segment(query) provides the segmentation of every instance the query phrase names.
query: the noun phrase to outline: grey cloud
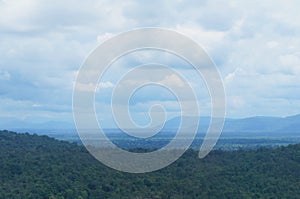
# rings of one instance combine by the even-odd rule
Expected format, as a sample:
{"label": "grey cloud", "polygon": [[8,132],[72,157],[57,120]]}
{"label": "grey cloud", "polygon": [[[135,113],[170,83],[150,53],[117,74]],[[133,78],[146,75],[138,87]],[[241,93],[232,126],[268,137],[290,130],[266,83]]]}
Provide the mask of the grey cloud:
{"label": "grey cloud", "polygon": [[[147,26],[166,27],[177,30],[188,35],[205,47],[219,68],[224,78],[228,77],[238,68],[242,69],[226,85],[228,98],[230,102],[228,108],[229,116],[253,114],[257,111],[277,115],[281,113],[292,114],[300,105],[298,93],[299,65],[296,58],[292,59],[289,55],[298,56],[300,41],[299,36],[300,32],[299,15],[299,1],[276,2],[272,1],[259,2],[255,1],[199,1],[195,0],[187,1],[111,1],[107,0],[101,1],[92,0],[84,1],[45,1],[25,0],[21,2],[11,0],[8,5],[1,1],[0,6],[0,96],[6,99],[11,99],[11,105],[20,101],[26,102],[29,107],[9,106],[4,110],[6,114],[16,114],[24,109],[24,112],[48,110],[47,114],[55,114],[60,111],[71,113],[72,85],[75,79],[75,75],[85,57],[97,44],[97,36],[107,33],[114,34],[134,28]],[[118,64],[129,67],[151,60],[146,58],[141,60],[130,57]],[[184,64],[172,58],[155,56],[158,62],[165,61],[180,70]],[[145,91],[136,99],[144,102],[157,100]],[[109,89],[103,92],[103,102],[106,102],[110,93]],[[162,100],[169,101],[171,96],[157,95]],[[115,80],[117,75],[108,75],[106,81]],[[121,74],[125,71],[115,69],[112,74]],[[41,104],[41,107],[31,107],[32,104]],[[290,78],[283,77],[277,74],[290,75]],[[276,110],[268,110],[277,105]],[[270,100],[270,104],[264,105]],[[7,105],[2,104],[0,108]]]}

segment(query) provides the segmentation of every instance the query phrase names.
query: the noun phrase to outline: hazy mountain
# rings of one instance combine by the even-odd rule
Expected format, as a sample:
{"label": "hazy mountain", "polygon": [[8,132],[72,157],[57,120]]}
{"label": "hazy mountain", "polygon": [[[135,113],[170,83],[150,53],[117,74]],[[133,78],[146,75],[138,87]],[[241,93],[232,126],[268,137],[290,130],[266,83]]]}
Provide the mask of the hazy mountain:
{"label": "hazy mountain", "polygon": [[[265,117],[261,116],[238,119],[233,119],[229,118],[225,119],[225,122],[223,130],[223,134],[229,135],[239,135],[249,133],[252,135],[259,135],[269,133],[286,135],[284,134],[295,135],[300,135],[300,114],[292,116],[284,117]],[[68,122],[54,121],[35,123],[29,120],[22,120],[14,118],[0,118],[0,129],[19,130],[17,129],[30,130],[54,130],[75,129],[74,123]],[[180,117],[176,117],[167,121],[163,129],[165,131],[173,130],[178,128],[180,124],[181,119]],[[210,122],[210,117],[199,117],[199,126],[198,131],[201,132],[206,132]],[[186,121],[186,125],[184,125],[184,129],[191,129],[194,120],[198,118],[192,117],[183,117]]]}
{"label": "hazy mountain", "polygon": [[52,130],[59,129],[75,129],[75,127],[74,123],[68,122],[56,121],[38,122],[34,122],[31,120],[26,119],[24,120],[19,119],[11,117],[5,118],[6,117],[1,117],[0,120],[0,129],[16,130],[21,129],[25,129],[23,130],[29,129],[27,130],[34,129],[54,129]]}
{"label": "hazy mountain", "polygon": [[[223,133],[228,134],[230,133],[233,134],[249,133],[256,134],[265,133],[288,134],[296,134],[300,135],[300,115],[296,115],[287,117],[261,117],[263,116],[245,118],[239,119],[233,119],[229,118],[225,119],[224,127],[223,129]],[[164,130],[177,129],[181,121],[180,117],[175,117],[165,123]],[[199,117],[199,132],[205,132],[209,125],[210,121],[210,117]],[[184,117],[187,121],[186,129],[190,129],[191,127],[192,120],[196,118],[192,117]]]}

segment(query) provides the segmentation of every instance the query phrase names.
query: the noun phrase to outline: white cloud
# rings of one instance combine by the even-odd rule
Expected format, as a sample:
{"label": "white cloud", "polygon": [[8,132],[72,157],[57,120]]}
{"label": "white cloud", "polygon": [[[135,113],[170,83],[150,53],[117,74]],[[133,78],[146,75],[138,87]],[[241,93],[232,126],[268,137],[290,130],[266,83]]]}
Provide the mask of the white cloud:
{"label": "white cloud", "polygon": [[235,78],[240,75],[243,74],[243,70],[241,68],[237,67],[233,72],[228,74],[228,75],[225,76],[224,80],[225,84],[229,84],[235,81]]}
{"label": "white cloud", "polygon": [[85,83],[77,82],[76,85],[76,89],[78,89],[78,91],[87,92],[99,92],[99,89],[104,89],[113,88],[114,86],[114,84],[108,81],[106,82],[100,82],[100,84],[98,85],[91,83]]}
{"label": "white cloud", "polygon": [[32,0],[25,0],[21,2],[16,0],[12,0],[8,1],[4,1],[0,2],[0,29],[2,26],[2,29],[17,31],[21,31],[21,32],[30,30],[34,27],[29,26],[26,22],[26,20],[30,19],[31,16],[32,18],[32,14],[36,8],[36,1]]}
{"label": "white cloud", "polygon": [[299,75],[300,73],[300,52],[297,53],[285,55],[281,55],[279,58],[280,61],[283,67],[284,66],[286,70],[286,71],[292,74]]}
{"label": "white cloud", "polygon": [[170,74],[172,75],[167,75],[164,79],[158,82],[158,83],[162,83],[161,84],[166,86],[173,87],[173,86],[183,88],[185,85],[186,87],[186,85],[181,78],[180,78],[175,74]]}
{"label": "white cloud", "polygon": [[77,82],[76,85],[77,83],[76,88],[77,90],[83,92],[96,92],[97,88],[96,84],[89,83],[85,83]]}
{"label": "white cloud", "polygon": [[197,42],[208,51],[213,51],[216,46],[221,45],[219,44],[223,42],[225,35],[226,37],[226,31],[210,30],[205,29],[200,26],[196,24],[185,24],[181,25],[179,24],[177,25],[176,26],[176,30],[188,36]]}
{"label": "white cloud", "polygon": [[[286,1],[201,1],[193,0],[188,2],[177,0],[144,2],[135,0],[127,1],[92,0],[82,1],[63,0],[65,1],[10,0],[0,2],[0,94],[12,100],[11,104],[20,101],[31,101],[31,104],[58,104],[62,107],[71,107],[72,86],[79,68],[84,59],[95,46],[114,35],[134,28],[151,26],[171,28],[187,35],[204,47],[217,65],[224,79],[229,103],[227,109],[230,116],[244,116],[258,114],[286,115],[295,113],[300,107],[299,97],[300,61],[300,34],[299,11],[300,2],[292,0]],[[135,64],[155,58],[159,61],[177,67],[173,62],[179,63],[174,57],[167,55],[160,56],[137,53],[133,59],[128,59]],[[125,68],[121,70],[115,69],[111,75],[107,75],[105,81],[98,86],[102,88],[113,88],[116,76],[124,74]],[[184,88],[180,80],[175,75],[164,78],[164,83],[178,86]],[[19,110],[25,107],[11,106],[5,110],[8,115],[10,111],[17,115]],[[80,85],[83,90],[92,91],[95,85]],[[120,62],[121,66],[132,66],[132,63]],[[194,86],[198,82],[191,78],[191,82]]]}
{"label": "white cloud", "polygon": [[266,43],[267,47],[271,48],[275,48],[280,44],[278,42],[274,41],[270,41]]}
{"label": "white cloud", "polygon": [[107,81],[108,82],[102,82],[99,84],[99,88],[113,88],[114,86],[115,85],[111,82]]}
{"label": "white cloud", "polygon": [[103,33],[105,34],[98,35],[97,38],[97,42],[100,43],[101,43],[113,37],[115,35],[111,33]]}

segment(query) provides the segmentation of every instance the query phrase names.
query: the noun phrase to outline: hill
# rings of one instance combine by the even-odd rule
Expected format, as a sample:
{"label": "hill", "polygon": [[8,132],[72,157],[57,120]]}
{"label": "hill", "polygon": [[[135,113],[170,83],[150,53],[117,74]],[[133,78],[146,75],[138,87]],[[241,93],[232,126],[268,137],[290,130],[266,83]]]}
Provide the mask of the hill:
{"label": "hill", "polygon": [[[295,116],[283,117],[267,117],[259,116],[239,119],[235,119],[227,118],[225,120],[224,127],[222,133],[225,135],[237,135],[241,136],[245,135],[249,136],[250,135],[268,135],[272,134],[279,135],[300,135],[300,115],[293,115]],[[180,123],[180,117],[175,117],[165,123],[164,130],[173,129],[177,129]],[[200,117],[199,122],[199,132],[205,132],[209,125],[210,121],[210,117]],[[193,117],[186,117],[187,122],[192,121]],[[191,127],[187,124],[185,127],[187,130]]]}
{"label": "hill", "polygon": [[57,140],[44,136],[17,133],[6,131],[0,131],[0,198],[75,198],[196,198],[297,198],[300,194],[300,145],[291,145],[274,149],[267,149],[231,151],[213,151],[204,159],[197,159],[197,151],[189,150],[178,160],[168,167],[155,172],[144,174],[131,174],[119,172],[106,167],[94,159],[82,146]]}
{"label": "hill", "polygon": [[[236,119],[228,118],[225,119],[224,127],[222,132],[222,136],[246,137],[251,136],[300,136],[300,114],[296,115],[285,117],[273,117],[259,116],[244,118],[240,118]],[[75,136],[77,135],[75,125],[73,122],[52,121],[44,122],[33,122],[29,119],[25,120],[21,120],[16,118],[6,118],[0,117],[0,129],[6,128],[13,131],[24,132],[31,132],[39,134],[44,134],[54,136],[56,135]],[[181,121],[181,117],[174,117],[166,122],[162,131],[170,133],[178,129]],[[199,126],[198,131],[203,137],[203,133],[205,133],[209,125],[210,121],[210,117],[201,117],[195,119],[199,120]],[[195,117],[185,116],[186,122],[184,129],[188,132],[194,124]],[[117,126],[112,126],[109,128],[104,128],[110,131],[109,133],[113,132],[118,131]]]}
{"label": "hill", "polygon": [[11,117],[0,117],[0,128],[3,128],[15,130],[20,130],[24,129],[28,130],[32,129],[37,130],[43,130],[48,129],[52,130],[71,129],[75,129],[75,124],[72,122],[53,121],[43,122],[33,122],[33,120],[32,119],[28,119],[22,120],[17,118]]}

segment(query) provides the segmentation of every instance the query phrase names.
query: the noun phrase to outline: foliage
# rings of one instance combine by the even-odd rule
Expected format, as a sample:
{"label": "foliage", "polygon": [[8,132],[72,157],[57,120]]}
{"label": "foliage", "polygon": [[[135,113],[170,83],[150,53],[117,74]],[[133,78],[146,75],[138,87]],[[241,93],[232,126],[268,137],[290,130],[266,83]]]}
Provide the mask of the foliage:
{"label": "foliage", "polygon": [[300,196],[300,145],[291,145],[274,149],[267,149],[228,151],[215,150],[203,159],[197,159],[197,151],[189,150],[178,160],[168,167],[155,172],[144,174],[132,174],[115,171],[103,165],[94,159],[83,147],[76,144],[57,140],[44,136],[25,134],[19,134],[7,131],[0,131],[0,198],[59,198],[63,199],[74,198],[158,198],[285,198],[296,198]]}

